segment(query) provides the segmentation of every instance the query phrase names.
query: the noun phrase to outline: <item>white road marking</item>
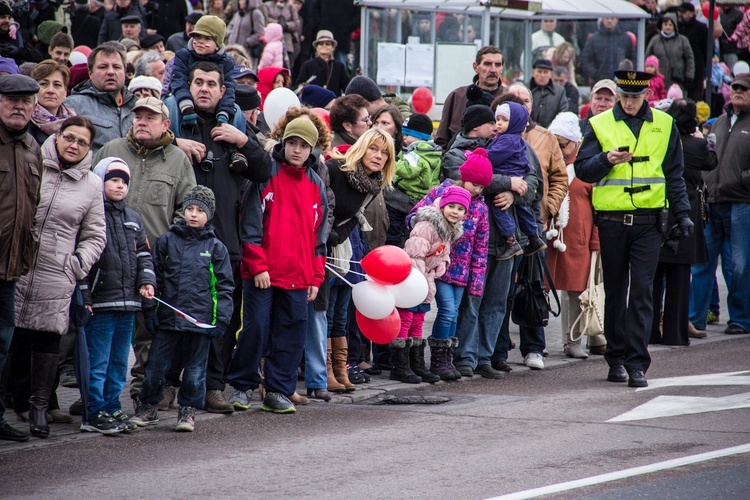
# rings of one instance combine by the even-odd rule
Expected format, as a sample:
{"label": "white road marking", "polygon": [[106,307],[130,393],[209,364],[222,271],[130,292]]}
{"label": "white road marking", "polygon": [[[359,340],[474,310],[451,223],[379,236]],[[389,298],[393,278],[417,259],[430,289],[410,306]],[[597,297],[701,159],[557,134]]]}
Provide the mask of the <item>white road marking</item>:
{"label": "white road marking", "polygon": [[522,500],[571,490],[593,485],[651,473],[663,470],[670,469],[723,457],[750,452],[750,444],[743,445],[660,462],[653,464],[599,475],[586,478],[513,493],[491,498],[487,500]]}
{"label": "white road marking", "polygon": [[619,422],[649,419],[699,413],[745,408],[750,408],[750,393],[744,393],[717,398],[678,396],[660,396],[632,410],[611,419],[606,422]]}
{"label": "white road marking", "polygon": [[647,391],[665,387],[686,386],[713,386],[750,385],[750,376],[737,376],[746,373],[750,373],[750,371],[739,371],[737,372],[730,372],[666,378],[656,379],[649,380],[649,386],[644,388],[640,388],[636,391]]}

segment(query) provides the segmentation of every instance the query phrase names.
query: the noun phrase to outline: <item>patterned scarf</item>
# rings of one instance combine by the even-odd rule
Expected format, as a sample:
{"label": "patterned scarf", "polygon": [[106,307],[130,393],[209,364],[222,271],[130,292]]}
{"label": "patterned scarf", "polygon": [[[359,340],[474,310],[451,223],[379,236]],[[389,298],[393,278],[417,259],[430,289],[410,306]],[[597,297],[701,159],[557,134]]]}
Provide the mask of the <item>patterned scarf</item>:
{"label": "patterned scarf", "polygon": [[380,193],[382,186],[382,172],[378,172],[371,175],[367,175],[362,164],[358,163],[356,168],[352,171],[346,171],[345,173],[348,181],[351,187],[360,192],[370,194],[374,196]]}
{"label": "patterned scarf", "polygon": [[50,113],[44,107],[37,103],[31,119],[34,124],[48,136],[58,132],[64,120],[76,114],[73,109],[61,103],[57,116]]}

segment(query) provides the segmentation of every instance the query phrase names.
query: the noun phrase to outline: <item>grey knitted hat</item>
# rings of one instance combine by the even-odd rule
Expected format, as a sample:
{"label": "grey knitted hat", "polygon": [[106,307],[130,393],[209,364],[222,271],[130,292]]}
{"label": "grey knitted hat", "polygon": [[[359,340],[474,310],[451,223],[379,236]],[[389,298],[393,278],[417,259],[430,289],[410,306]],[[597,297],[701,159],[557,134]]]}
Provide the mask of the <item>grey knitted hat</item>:
{"label": "grey knitted hat", "polygon": [[206,213],[209,221],[213,218],[215,211],[215,197],[213,192],[210,188],[201,185],[197,185],[187,194],[182,205],[186,208],[191,205],[195,205],[203,209]]}

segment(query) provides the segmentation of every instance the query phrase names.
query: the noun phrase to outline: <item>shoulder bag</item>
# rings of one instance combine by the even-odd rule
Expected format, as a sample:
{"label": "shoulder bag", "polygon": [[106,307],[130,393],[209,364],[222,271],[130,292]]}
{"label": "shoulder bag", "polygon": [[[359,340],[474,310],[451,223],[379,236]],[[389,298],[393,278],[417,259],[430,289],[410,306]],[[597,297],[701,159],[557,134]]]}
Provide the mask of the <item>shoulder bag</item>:
{"label": "shoulder bag", "polygon": [[[543,254],[537,253],[530,256],[524,256],[519,267],[511,314],[512,321],[520,326],[536,328],[548,326],[549,313],[556,317],[560,315],[560,302],[550,273]],[[550,304],[548,292],[542,275],[546,276],[551,292],[557,304],[557,312],[553,311]]]}
{"label": "shoulder bag", "polygon": [[582,292],[578,297],[580,302],[581,312],[571,326],[570,334],[573,341],[576,341],[583,336],[595,336],[604,333],[604,305],[605,295],[602,275],[601,258],[598,251],[593,251],[591,257],[591,264],[588,281],[587,289]]}

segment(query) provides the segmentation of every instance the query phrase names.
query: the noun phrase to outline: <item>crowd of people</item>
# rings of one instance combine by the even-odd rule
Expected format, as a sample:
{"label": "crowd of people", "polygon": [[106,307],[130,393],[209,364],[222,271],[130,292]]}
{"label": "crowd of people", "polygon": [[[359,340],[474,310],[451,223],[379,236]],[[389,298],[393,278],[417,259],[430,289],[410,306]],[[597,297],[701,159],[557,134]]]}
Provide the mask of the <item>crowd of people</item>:
{"label": "crowd of people", "polygon": [[[0,224],[0,439],[29,440],[4,420],[6,406],[28,424],[31,437],[48,437],[51,422],[69,422],[80,414],[82,431],[115,434],[159,423],[159,413],[178,405],[177,431],[194,431],[196,408],[221,413],[248,410],[257,390],[262,411],[293,414],[311,398],[326,401],[384,374],[403,383],[450,381],[477,376],[498,380],[511,371],[509,326],[519,268],[550,267],[546,285],[560,289],[564,354],[575,359],[603,354],[609,366],[608,381],[647,386],[648,344],[686,345],[719,316],[715,270],[720,254],[728,290],[729,334],[750,333],[745,271],[747,193],[745,132],[750,101],[750,74],[719,71],[717,86],[729,85],[727,106],[711,120],[701,107],[705,69],[693,41],[677,33],[699,22],[689,1],[653,15],[659,30],[647,45],[646,67],[633,69],[634,47],[615,19],[604,19],[581,51],[556,31],[555,20],[543,20],[531,43],[546,50],[535,54],[529,83],[504,80],[505,53],[489,45],[476,51],[473,82],[448,94],[437,131],[430,116],[412,111],[408,102],[352,70],[354,2],[287,0],[195,3],[78,0],[67,8],[71,26],[56,21],[54,3],[28,21],[17,7],[0,3],[0,144],[6,160],[0,166],[0,206],[8,216]],[[398,309],[400,332],[387,346],[371,342],[358,329],[351,286],[364,279],[359,263],[369,251],[386,244],[403,248],[429,285],[422,304]],[[602,329],[582,335],[581,296],[600,262],[606,295]],[[528,368],[542,370],[547,352],[544,327],[523,323],[518,347]],[[281,87],[294,88],[301,102],[271,122],[263,107],[270,93]],[[63,412],[55,397],[58,386],[79,387],[82,398]],[[591,90],[582,108],[576,72],[582,69]],[[438,312],[430,334],[423,331],[426,313],[434,306]],[[119,397],[128,384],[134,411],[122,408]],[[86,356],[88,370],[72,370],[74,357]],[[741,52],[744,17],[737,22],[737,52]],[[732,60],[719,51],[716,66]],[[304,380],[305,394],[297,393],[297,380]],[[130,349],[136,358],[128,377]]]}

